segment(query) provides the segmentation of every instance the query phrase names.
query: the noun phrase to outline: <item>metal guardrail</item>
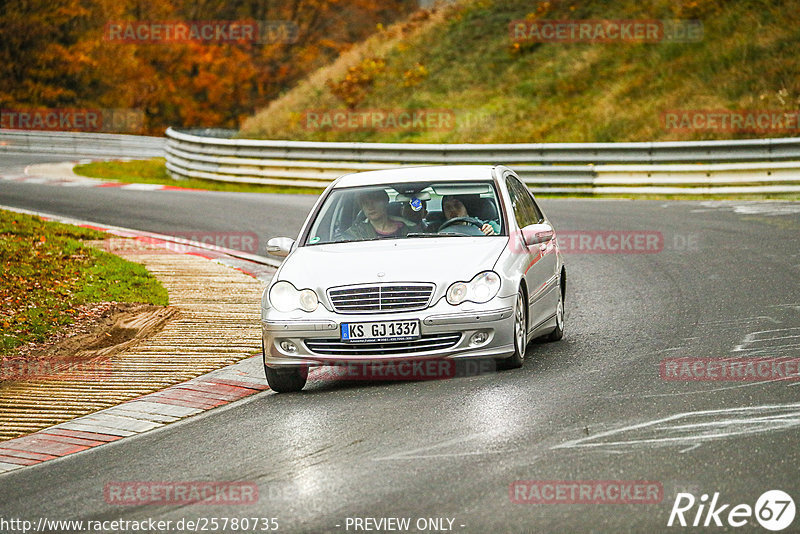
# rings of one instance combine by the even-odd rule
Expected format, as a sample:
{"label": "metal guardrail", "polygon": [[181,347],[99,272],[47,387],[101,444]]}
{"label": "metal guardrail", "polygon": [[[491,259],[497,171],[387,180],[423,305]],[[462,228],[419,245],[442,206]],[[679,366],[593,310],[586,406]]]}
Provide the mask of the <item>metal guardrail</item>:
{"label": "metal guardrail", "polygon": [[236,139],[205,136],[169,128],[167,132],[167,169],[174,178],[197,178],[245,183],[323,187],[344,173],[423,164],[458,164],[501,163],[512,167],[535,193],[626,194],[703,194],[792,193],[800,192],[800,138],[686,142],[509,144],[449,144],[341,143]]}
{"label": "metal guardrail", "polygon": [[78,132],[51,132],[2,129],[0,133],[0,154],[42,152],[75,157],[106,157],[113,158],[126,157],[137,158],[164,157],[166,145],[166,138],[130,135]]}
{"label": "metal guardrail", "polygon": [[169,128],[165,138],[114,134],[0,130],[0,154],[43,152],[73,157],[136,158],[166,156],[168,173],[178,179],[191,177],[222,181],[323,188],[341,174],[419,164],[502,163],[511,166],[535,193],[620,194],[695,194],[800,193],[800,138],[659,143],[527,144],[486,145],[456,144],[447,145],[368,143],[333,143],[231,139],[232,130],[207,130],[183,132]]}

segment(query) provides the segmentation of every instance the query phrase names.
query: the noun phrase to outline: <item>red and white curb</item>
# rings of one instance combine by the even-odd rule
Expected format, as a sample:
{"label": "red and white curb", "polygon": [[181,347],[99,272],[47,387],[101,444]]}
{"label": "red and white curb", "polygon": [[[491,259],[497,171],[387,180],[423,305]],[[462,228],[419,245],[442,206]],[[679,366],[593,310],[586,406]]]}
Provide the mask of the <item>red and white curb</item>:
{"label": "red and white curb", "polygon": [[115,188],[123,190],[148,191],[204,191],[196,189],[160,184],[127,183],[95,179],[77,175],[71,170],[74,166],[83,163],[88,163],[94,160],[80,160],[49,164],[35,164],[27,166],[22,173],[0,174],[0,180],[19,182],[29,184],[39,184],[68,187],[92,187]]}
{"label": "red and white curb", "polygon": [[19,182],[23,182],[29,184],[40,184],[56,186],[73,187],[103,187],[107,188],[111,187],[126,190],[149,191],[169,190],[186,191],[198,191],[197,189],[193,189],[157,184],[121,183],[123,182],[105,182],[88,178],[85,180],[75,180],[64,178],[53,177],[22,174],[5,174],[0,176],[0,180]]}
{"label": "red and white curb", "polygon": [[0,442],[0,474],[80,452],[125,438],[143,433],[220,406],[225,405],[268,389],[260,366],[261,356],[255,356],[191,380],[88,415],[74,419],[22,437]]}

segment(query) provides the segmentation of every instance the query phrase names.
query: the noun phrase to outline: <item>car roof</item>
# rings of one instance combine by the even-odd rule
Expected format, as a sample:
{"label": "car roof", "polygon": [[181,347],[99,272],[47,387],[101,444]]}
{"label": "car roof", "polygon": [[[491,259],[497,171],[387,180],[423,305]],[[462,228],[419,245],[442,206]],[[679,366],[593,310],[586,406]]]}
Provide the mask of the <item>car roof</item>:
{"label": "car roof", "polygon": [[490,180],[494,178],[495,165],[439,165],[437,166],[409,166],[391,169],[361,172],[344,175],[337,180],[334,188],[341,188],[371,185],[381,185],[412,182],[459,181]]}

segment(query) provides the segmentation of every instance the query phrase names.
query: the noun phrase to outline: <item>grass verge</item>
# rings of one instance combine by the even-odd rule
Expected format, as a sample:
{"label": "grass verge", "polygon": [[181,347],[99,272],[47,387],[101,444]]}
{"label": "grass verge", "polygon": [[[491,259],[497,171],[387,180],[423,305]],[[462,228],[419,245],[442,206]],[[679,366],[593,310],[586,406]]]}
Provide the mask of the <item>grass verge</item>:
{"label": "grass verge", "polygon": [[81,241],[103,239],[108,235],[95,230],[46,221],[38,217],[0,210],[0,262],[2,274],[0,278],[0,355],[8,354],[24,343],[45,341],[48,334],[62,325],[70,324],[78,313],[76,308],[83,304],[108,301],[125,302],[138,302],[156,305],[168,305],[168,294],[161,284],[141,265],[124,260],[116,256],[84,245]]}
{"label": "grass verge", "polygon": [[320,194],[323,189],[300,187],[218,182],[210,180],[196,179],[175,180],[170,177],[166,170],[164,157],[145,160],[119,161],[106,161],[77,165],[74,169],[75,173],[85,177],[119,181],[127,183],[142,183],[167,185],[191,189],[197,189],[213,191],[238,192],[301,194]]}

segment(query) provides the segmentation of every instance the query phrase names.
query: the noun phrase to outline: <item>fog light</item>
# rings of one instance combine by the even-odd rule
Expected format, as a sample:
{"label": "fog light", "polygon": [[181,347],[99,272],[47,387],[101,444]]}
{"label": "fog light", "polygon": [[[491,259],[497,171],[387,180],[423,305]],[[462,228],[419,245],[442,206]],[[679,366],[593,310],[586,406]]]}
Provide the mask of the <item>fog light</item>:
{"label": "fog light", "polygon": [[280,348],[285,352],[291,354],[293,354],[297,352],[297,347],[292,341],[284,340],[279,343]]}
{"label": "fog light", "polygon": [[490,335],[486,332],[475,332],[471,337],[470,343],[472,346],[476,346],[484,344],[488,339]]}

